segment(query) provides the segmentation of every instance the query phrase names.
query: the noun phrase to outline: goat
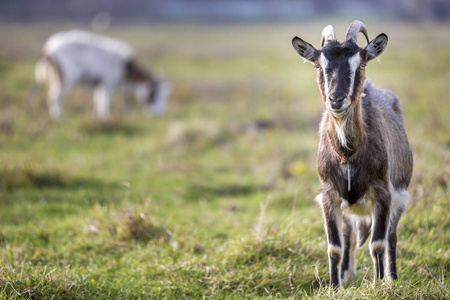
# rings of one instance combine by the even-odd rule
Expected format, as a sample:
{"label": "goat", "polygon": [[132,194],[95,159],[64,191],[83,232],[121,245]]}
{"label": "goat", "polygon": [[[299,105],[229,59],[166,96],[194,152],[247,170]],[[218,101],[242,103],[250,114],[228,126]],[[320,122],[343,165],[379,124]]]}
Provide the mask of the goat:
{"label": "goat", "polygon": [[[406,190],[410,182],[413,168],[413,156],[403,124],[402,108],[397,97],[390,92],[376,89],[365,77],[365,68],[368,62],[378,57],[386,47],[388,39],[384,33],[369,42],[366,26],[361,21],[353,21],[347,30],[345,43],[337,43],[333,28],[330,24],[323,30],[320,49],[316,49],[310,44],[297,37],[292,40],[293,47],[304,60],[314,64],[317,71],[317,81],[323,102],[326,108],[322,116],[319,133],[320,137],[318,156],[318,173],[321,184],[320,194],[315,198],[322,210],[327,238],[330,279],[330,286],[334,289],[342,288],[340,283],[356,277],[356,249],[364,244],[371,232],[371,238],[369,246],[374,268],[374,283],[385,276],[394,281],[398,277],[396,263],[397,226],[410,195]],[[361,31],[369,44],[363,49],[357,45],[357,36]]]}
{"label": "goat", "polygon": [[120,85],[124,85],[135,94],[136,99],[140,102],[147,104],[154,115],[163,114],[166,108],[166,99],[169,93],[168,84],[158,79],[152,74],[146,71],[135,62],[133,50],[128,44],[122,41],[88,32],[77,30],[73,30],[65,32],[60,32],[53,35],[47,40],[43,48],[43,57],[37,62],[35,76],[38,83],[46,82],[48,89],[47,101],[50,115],[55,119],[61,118],[62,110],[62,101],[66,92],[75,84],[89,84],[95,86],[94,95],[94,112],[99,119],[105,119],[110,114],[110,103],[115,91]]}

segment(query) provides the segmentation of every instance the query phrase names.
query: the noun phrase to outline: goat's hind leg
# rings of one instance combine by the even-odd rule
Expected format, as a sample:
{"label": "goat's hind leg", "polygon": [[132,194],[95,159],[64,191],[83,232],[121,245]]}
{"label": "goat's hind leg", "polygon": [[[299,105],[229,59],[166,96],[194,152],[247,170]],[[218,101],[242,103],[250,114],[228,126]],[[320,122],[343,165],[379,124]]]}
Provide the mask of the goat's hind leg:
{"label": "goat's hind leg", "polygon": [[57,71],[54,67],[50,66],[49,68],[47,80],[47,90],[48,88],[47,102],[50,115],[53,119],[59,119],[62,113],[62,101],[66,90],[67,90],[68,86],[62,82],[62,79]]}
{"label": "goat's hind leg", "polygon": [[391,219],[388,236],[388,242],[387,257],[386,261],[388,266],[388,269],[386,274],[389,279],[396,280],[398,279],[398,275],[396,265],[396,259],[397,237],[397,227],[400,219],[405,209],[404,206],[400,206],[392,213]]}
{"label": "goat's hind leg", "polygon": [[53,119],[58,119],[61,117],[62,111],[62,103],[63,97],[65,92],[61,86],[57,85],[53,86],[49,86],[48,97],[47,99],[49,112]]}
{"label": "goat's hind leg", "polygon": [[356,252],[357,248],[356,235],[354,225],[354,221],[348,217],[344,216],[343,221],[343,228],[344,250],[344,255],[341,267],[341,278],[343,283],[350,281],[350,282],[354,280],[356,276]]}

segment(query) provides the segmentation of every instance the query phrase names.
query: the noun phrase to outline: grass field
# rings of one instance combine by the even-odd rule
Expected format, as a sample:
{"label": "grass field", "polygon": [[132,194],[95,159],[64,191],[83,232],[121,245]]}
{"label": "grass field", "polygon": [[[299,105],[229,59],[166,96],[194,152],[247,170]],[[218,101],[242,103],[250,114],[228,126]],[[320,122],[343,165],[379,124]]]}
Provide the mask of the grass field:
{"label": "grass field", "polygon": [[[279,24],[203,25],[138,25],[113,27],[108,34],[128,40],[135,48],[140,61],[165,76],[171,82],[173,90],[167,114],[160,118],[149,118],[133,103],[127,103],[120,95],[114,101],[112,119],[105,123],[97,123],[92,117],[91,90],[76,89],[66,98],[64,116],[58,123],[48,118],[43,88],[31,94],[35,62],[45,39],[55,31],[71,28],[71,24],[0,24],[0,69],[0,297],[6,299],[276,299],[329,298],[326,242],[320,210],[313,200],[319,188],[315,162],[318,140],[318,124],[323,107],[316,84],[314,67],[303,63],[292,48],[291,40],[296,34],[318,47],[322,30],[330,21],[319,20],[314,22]],[[398,282],[372,284],[372,264],[366,244],[358,253],[357,280],[332,296],[345,299],[448,299],[450,295],[450,190],[450,48],[449,24],[413,24],[387,21],[378,23],[366,21],[371,38],[384,31],[391,40],[380,62],[371,62],[366,73],[377,86],[393,90],[403,102],[407,130],[415,159],[414,175],[409,190],[413,198],[399,226]],[[337,20],[333,23],[338,37],[342,39],[351,20]],[[289,282],[290,272],[295,285],[292,291]]]}

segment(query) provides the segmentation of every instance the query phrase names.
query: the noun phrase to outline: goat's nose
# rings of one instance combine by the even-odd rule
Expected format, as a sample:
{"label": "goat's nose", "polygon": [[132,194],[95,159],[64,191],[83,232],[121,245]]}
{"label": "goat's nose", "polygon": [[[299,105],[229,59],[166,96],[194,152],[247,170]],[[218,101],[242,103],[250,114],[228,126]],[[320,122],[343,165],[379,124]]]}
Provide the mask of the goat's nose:
{"label": "goat's nose", "polygon": [[329,96],[330,103],[333,109],[339,109],[342,105],[346,97],[345,93],[344,93],[340,91],[336,91]]}

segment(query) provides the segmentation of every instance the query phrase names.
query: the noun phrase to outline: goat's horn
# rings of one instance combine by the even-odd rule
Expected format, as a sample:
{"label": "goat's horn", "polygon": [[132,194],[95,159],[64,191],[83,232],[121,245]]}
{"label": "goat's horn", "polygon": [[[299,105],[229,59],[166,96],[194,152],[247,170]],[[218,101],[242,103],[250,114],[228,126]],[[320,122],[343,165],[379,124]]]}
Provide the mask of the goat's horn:
{"label": "goat's horn", "polygon": [[366,26],[360,21],[358,20],[356,20],[352,22],[349,27],[346,34],[346,41],[352,40],[353,41],[356,43],[357,42],[357,38],[359,33],[362,32],[366,38],[368,44],[369,42],[369,40]]}
{"label": "goat's horn", "polygon": [[335,35],[333,27],[331,25],[327,25],[329,26],[325,27],[322,33],[321,43],[321,47],[323,47],[326,42],[330,40],[333,41],[335,40]]}

